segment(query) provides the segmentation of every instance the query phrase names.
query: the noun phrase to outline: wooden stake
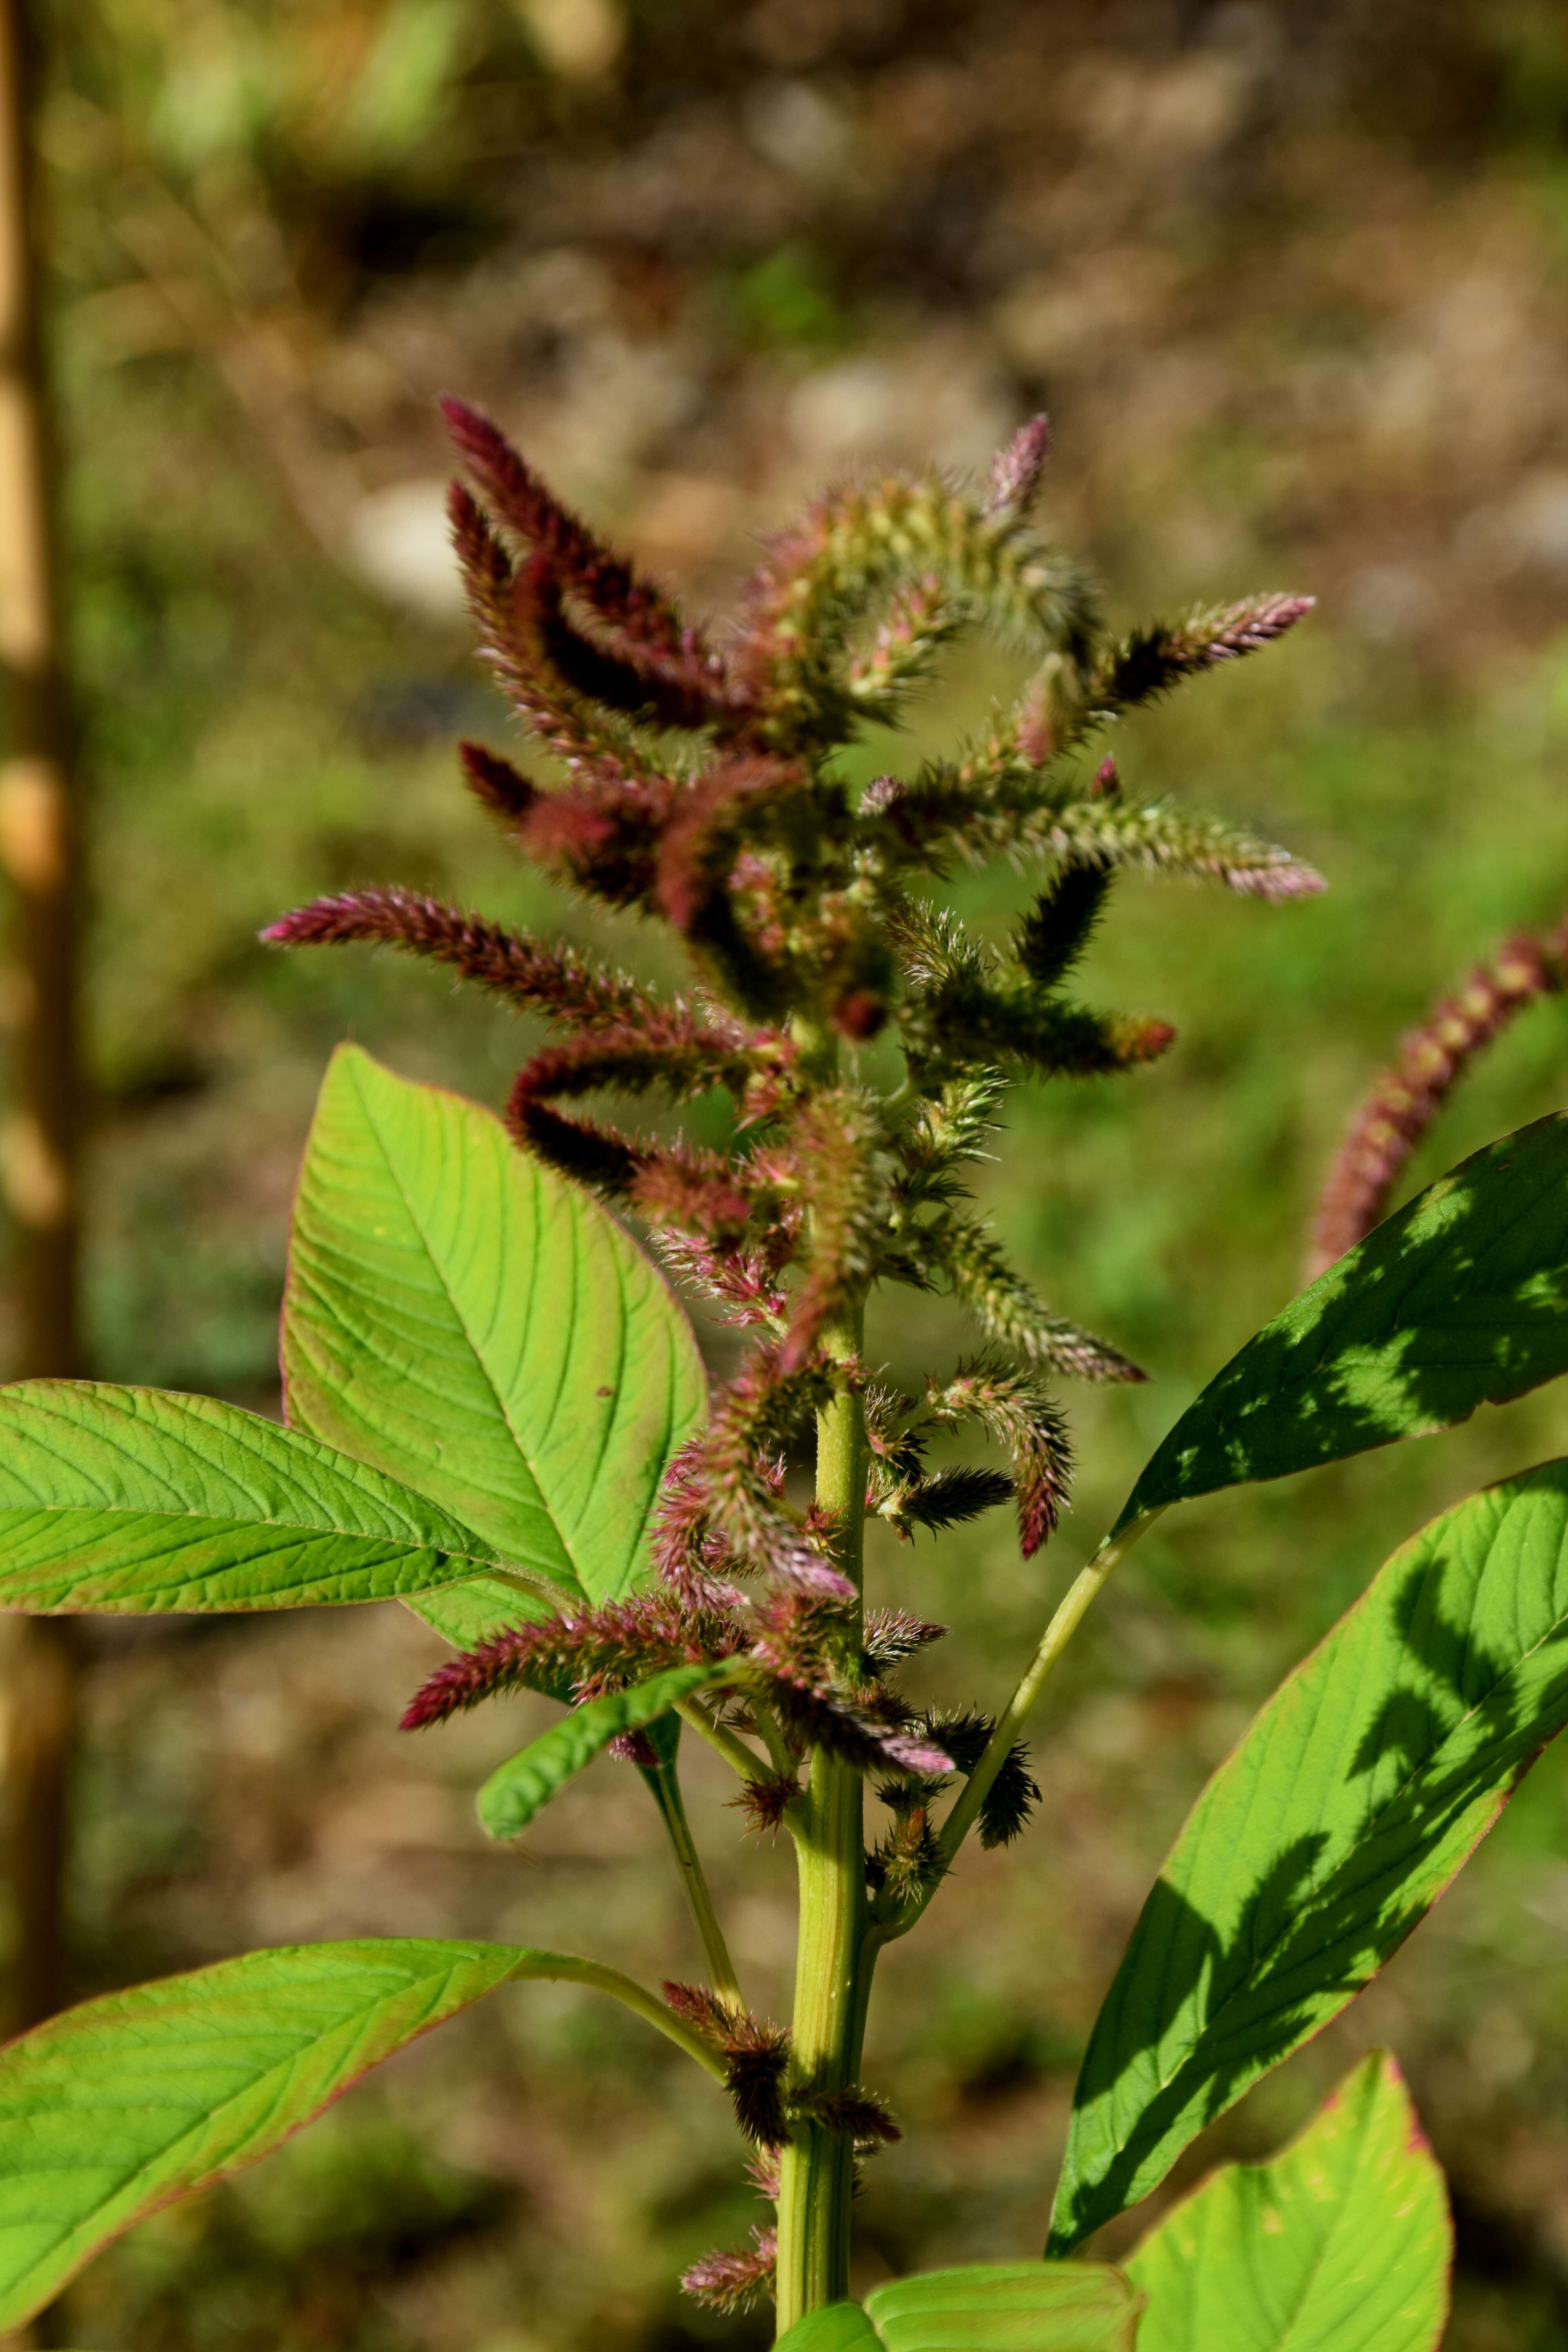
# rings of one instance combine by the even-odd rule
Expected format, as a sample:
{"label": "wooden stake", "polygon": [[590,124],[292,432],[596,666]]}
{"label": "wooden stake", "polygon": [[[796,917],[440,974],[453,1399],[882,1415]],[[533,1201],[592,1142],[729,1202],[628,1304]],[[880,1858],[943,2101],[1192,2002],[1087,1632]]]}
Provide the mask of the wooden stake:
{"label": "wooden stake", "polygon": [[[85,1370],[78,1308],[82,1092],[77,1003],[78,846],[68,701],[61,640],[47,394],[38,310],[23,0],[0,0],[0,693],[4,702],[0,765],[0,867],[12,887],[14,961],[3,992],[11,1047],[9,1098],[0,1123],[0,1188],[20,1231],[14,1285],[19,1316],[15,1370],[24,1376],[76,1377]],[[19,1623],[7,1673],[6,1796],[16,1941],[11,2006],[14,2029],[50,2014],[64,2000],[60,1926],[67,1799],[80,1665],[73,1629],[67,1621],[38,1619]]]}

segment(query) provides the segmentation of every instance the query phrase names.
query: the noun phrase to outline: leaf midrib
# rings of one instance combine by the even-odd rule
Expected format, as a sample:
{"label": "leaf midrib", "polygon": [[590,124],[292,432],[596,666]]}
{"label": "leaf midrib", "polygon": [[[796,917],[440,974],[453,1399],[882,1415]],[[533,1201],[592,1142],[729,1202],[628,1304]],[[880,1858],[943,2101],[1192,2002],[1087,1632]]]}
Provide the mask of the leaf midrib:
{"label": "leaf midrib", "polygon": [[1312,2263],[1300,2295],[1279,2340],[1275,2352],[1290,2352],[1291,2338],[1296,2336],[1310,2300],[1319,2285],[1332,2247],[1342,2230],[1349,2206],[1351,2193],[1362,2171],[1367,2135],[1367,2118],[1360,2119],[1351,2180],[1337,2201],[1330,2227]]}
{"label": "leaf midrib", "polygon": [[[204,1520],[219,1527],[268,1528],[307,1536],[330,1537],[428,1552],[496,1568],[502,1564],[493,1554],[481,1557],[429,1537],[348,1528],[322,1520],[289,1520],[262,1507],[248,1515],[162,1503],[106,1500],[59,1504],[41,1498],[28,1504],[0,1502],[0,1517],[121,1515],[139,1517]],[[125,1461],[132,1476],[151,1475],[120,1429],[110,1426],[87,1429],[45,1400],[30,1395],[26,1402],[28,1413],[91,1437]],[[109,1423],[117,1415],[140,1428],[153,1430],[163,1441],[186,1452],[205,1475],[229,1475],[153,1412],[143,1418],[105,1400],[93,1385],[93,1401]],[[279,1483],[289,1474],[270,1463],[244,1430],[225,1427],[215,1432],[216,1442],[247,1454],[272,1480]],[[60,1464],[63,1472],[80,1474],[68,1449],[59,1451],[40,1433],[27,1431],[28,1441]],[[353,1492],[384,1507],[386,1498],[374,1496],[351,1477],[342,1481]],[[242,1494],[248,1492],[237,1478],[233,1482]],[[334,1468],[327,1470],[328,1477],[342,1476]]]}
{"label": "leaf midrib", "polygon": [[[509,1405],[473,1335],[466,1311],[460,1304],[385,1141],[382,1124],[363,1090],[356,1069],[353,1074],[355,1089],[394,1186],[452,1310],[464,1340],[494,1401],[503,1423],[533,1485],[544,1512],[555,1532],[578,1589],[585,1597],[587,1590],[574,1549],[550,1501],[530,1450],[515,1424]],[[532,1319],[539,1286],[536,1277],[531,1281],[522,1344],[524,1349]],[[577,1221],[572,1216],[574,1297],[579,1255]],[[537,1192],[531,1205],[534,1225],[540,1225]]]}
{"label": "leaf midrib", "polygon": [[[1454,1720],[1441,1741],[1393,1790],[1365,1825],[1351,1847],[1312,1882],[1310,1895],[1297,1907],[1302,1913],[1320,1897],[1325,1881],[1352,1858],[1359,1847],[1373,1841],[1387,1817],[1407,1797],[1415,1783],[1452,1743],[1501,1685],[1519,1674],[1568,1623],[1568,1610],[1564,1610],[1531,1645],[1521,1653],[1482,1696]],[[1208,2016],[1171,2074],[1156,2077],[1162,2092],[1175,2082],[1205,2039],[1248,1989],[1247,1981],[1232,1990]],[[1282,1930],[1256,1952],[1247,1980],[1272,1958],[1290,1930]]]}
{"label": "leaf midrib", "polygon": [[[1416,1335],[1427,1324],[1445,1328],[1441,1308],[1408,1324],[1401,1320],[1411,1295],[1434,1269],[1425,1259],[1412,1266],[1403,1287],[1384,1296],[1392,1300],[1391,1330]],[[1327,1337],[1310,1366],[1278,1383],[1271,1393],[1277,1397],[1320,1377],[1335,1354],[1358,1346],[1377,1347],[1379,1341],[1337,1339]],[[1550,1174],[1537,1185],[1506,1224],[1488,1229],[1489,1253],[1535,1209],[1553,1180]],[[1452,1305],[1468,1297],[1479,1299],[1494,1295],[1501,1300],[1517,1297],[1517,1292],[1483,1290],[1468,1283],[1443,1305]],[[1348,1280],[1333,1304],[1343,1312],[1353,1311],[1356,1286]],[[1428,1249],[1445,1240],[1443,1229],[1423,1238]],[[1261,1332],[1243,1350],[1244,1358],[1262,1340]],[[1506,1329],[1517,1327],[1500,1318],[1497,1328]],[[1479,1259],[1468,1271],[1472,1276],[1481,1269]],[[1543,1269],[1537,1268],[1525,1279],[1535,1280]],[[1429,1209],[1442,1206],[1441,1202],[1428,1202]]]}
{"label": "leaf midrib", "polygon": [[[430,1987],[420,2011],[421,2022],[399,2039],[399,2048],[420,2033],[460,1964],[453,1959],[441,1969],[411,1978],[393,1994],[378,1997],[325,2027],[305,2049],[293,2051],[204,2113],[150,2160],[134,2167],[86,2213],[75,2217],[55,2238],[52,2243],[10,2287],[11,2298],[25,2297],[34,2277],[49,2273],[63,2250],[70,2249],[116,2200],[123,2197],[140,2177],[156,2174],[160,2185],[166,2185],[179,2151],[193,2145],[235,2105],[261,2093],[274,2074],[282,2078],[264,2118],[255,2126],[232,2157],[218,2159],[216,2170],[201,2172],[183,2189],[177,2187],[163,2197],[154,2187],[148,2210],[246,2163],[243,2149],[251,2146],[279,2110],[290,2079],[312,2049],[318,2049],[334,2033],[349,2031],[354,2035],[342,2065],[334,2071],[334,2080],[353,2077],[351,2070],[374,2022],[375,2011],[383,2001],[399,2000]],[[129,2228],[142,2215],[134,2210],[120,2227]],[[90,2252],[106,2241],[95,2241]]]}
{"label": "leaf midrib", "polygon": [[26,1506],[0,1504],[0,1521],[11,1517],[124,1517],[152,1520],[190,1520],[218,1528],[268,1529],[301,1539],[332,1539],[384,1547],[405,1553],[425,1552],[438,1558],[472,1562],[476,1569],[494,1572],[504,1569],[505,1563],[494,1555],[477,1555],[433,1541],[304,1521],[296,1522],[262,1516],[227,1518],[216,1512],[175,1509],[159,1506],[107,1503],[56,1504],[41,1502]]}

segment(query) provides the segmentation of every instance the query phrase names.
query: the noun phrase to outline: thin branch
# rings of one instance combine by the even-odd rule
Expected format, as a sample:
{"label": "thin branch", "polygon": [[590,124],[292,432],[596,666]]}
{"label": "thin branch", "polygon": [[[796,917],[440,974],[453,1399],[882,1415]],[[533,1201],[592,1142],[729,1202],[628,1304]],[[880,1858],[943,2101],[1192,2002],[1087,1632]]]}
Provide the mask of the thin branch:
{"label": "thin branch", "polygon": [[757,1780],[765,1780],[771,1776],[771,1767],[732,1732],[709,1716],[694,1698],[678,1701],[675,1710],[688,1725],[717,1750],[742,1778]]}
{"label": "thin branch", "polygon": [[739,2010],[747,2008],[689,1828],[674,1759],[644,1770],[667,1831],[692,1918],[702,1944],[712,1990]]}
{"label": "thin branch", "polygon": [[951,1866],[993,1784],[1078,1626],[1115,1568],[1168,1506],[1162,1506],[1133,1521],[1118,1538],[1107,1540],[1072,1584],[1049,1622],[1033,1661],[998,1718],[982,1758],[950,1811],[938,1835],[942,1867],[921,1899],[894,1919],[878,1922],[875,1931],[879,1942],[896,1940],[914,1926]]}
{"label": "thin branch", "polygon": [[793,1775],[798,1769],[799,1758],[792,1752],[784,1739],[773,1710],[753,1696],[748,1704],[759,1735],[763,1741],[775,1771],[782,1775]]}

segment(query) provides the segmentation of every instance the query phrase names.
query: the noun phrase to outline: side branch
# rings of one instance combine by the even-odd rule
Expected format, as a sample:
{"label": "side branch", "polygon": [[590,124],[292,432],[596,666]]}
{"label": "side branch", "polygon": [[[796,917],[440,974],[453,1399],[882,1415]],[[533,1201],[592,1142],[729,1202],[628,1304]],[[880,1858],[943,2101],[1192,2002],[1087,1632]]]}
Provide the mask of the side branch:
{"label": "side branch", "polygon": [[736,1973],[689,1828],[674,1756],[642,1769],[664,1822],[691,1916],[704,1951],[712,1989],[721,1998],[739,2010],[745,2007]]}
{"label": "side branch", "polygon": [[879,1941],[896,1940],[915,1925],[953,1861],[1061,1656],[1088,1610],[1116,1567],[1167,1506],[1163,1506],[1132,1522],[1121,1536],[1105,1543],[1075,1580],[1050,1620],[1035,1657],[997,1720],[984,1751],[937,1834],[941,1864],[920,1899],[894,1919],[878,1923],[875,1932]]}
{"label": "side branch", "polygon": [[713,1719],[694,1698],[679,1701],[675,1710],[685,1723],[717,1751],[743,1780],[763,1781],[773,1777],[771,1766],[726,1727]]}

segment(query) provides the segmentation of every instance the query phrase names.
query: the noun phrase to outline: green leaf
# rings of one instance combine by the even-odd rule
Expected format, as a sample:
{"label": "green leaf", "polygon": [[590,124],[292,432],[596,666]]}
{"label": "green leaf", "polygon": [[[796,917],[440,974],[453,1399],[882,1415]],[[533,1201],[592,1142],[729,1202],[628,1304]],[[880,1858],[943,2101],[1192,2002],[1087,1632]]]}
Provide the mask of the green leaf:
{"label": "green leaf", "polygon": [[975,2265],[915,2275],[885,2284],[868,2295],[863,2309],[847,2301],[803,2316],[779,2341],[774,2352],[1132,2352],[1142,2297],[1121,2272],[1105,2265],[1030,2263],[1008,2265]]}
{"label": "green leaf", "polygon": [[775,2341],[774,2352],[880,2352],[880,2341],[860,2305],[847,2301],[827,2305],[805,2315]]}
{"label": "green leaf", "polygon": [[417,1940],[365,1941],[269,1950],[84,2003],[0,2050],[0,2327],[16,2327],[47,2303],[94,2252],[145,2213],[266,2155],[375,2063],[540,1957],[500,1945]]}
{"label": "green leaf", "polygon": [[479,1790],[476,1809],[489,1836],[502,1840],[519,1834],[564,1783],[620,1734],[644,1727],[669,1712],[679,1699],[735,1678],[732,1665],[701,1664],[670,1669],[626,1691],[595,1699],[572,1710],[546,1733],[499,1766]]}
{"label": "green leaf", "polygon": [[1465,1420],[1481,1402],[1502,1402],[1568,1370],[1568,1114],[1555,1114],[1505,1138],[1464,1161],[1375,1230],[1253,1338],[1184,1412],[1143,1470],[1113,1533],[1155,1509],[1240,1482],[1271,1479]]}
{"label": "green leaf", "polygon": [[1194,2136],[1352,2000],[1415,1927],[1490,1826],[1532,1757],[1568,1720],[1568,1463],[1559,1459],[1481,1492],[1447,1512],[1391,1556],[1359,1601],[1272,1696],[1195,1805],[1146,1905],[1091,2037],[1078,2088],[1049,2251],[1061,2253],[1153,2188]]}
{"label": "green leaf", "polygon": [[[449,1093],[400,1080],[355,1047],[342,1047],[329,1067],[306,1150],[292,1227],[282,1349],[289,1423],[417,1487],[487,1538],[500,1557],[547,1576],[569,1600],[599,1601],[622,1595],[642,1574],[658,1486],[669,1456],[704,1418],[706,1384],[691,1328],[660,1275],[602,1207],[579,1188],[516,1149],[490,1113]],[[462,1647],[529,1612],[516,1596],[492,1584],[447,1591],[419,1612]]]}
{"label": "green leaf", "polygon": [[921,2274],[884,2284],[867,2296],[865,2308],[887,2352],[946,2352],[946,2347],[963,2347],[963,2352],[1131,2352],[1142,2299],[1122,2273],[1107,2265],[1027,2263],[1009,2265],[975,2265]]}
{"label": "green leaf", "polygon": [[355,1602],[418,1593],[494,1562],[493,1549],[425,1496],[300,1433],[216,1400],[91,1383],[35,1381],[0,1388],[0,1607],[40,1613],[235,1611]]}
{"label": "green leaf", "polygon": [[1128,2273],[1149,2297],[1138,2340],[1139,2352],[1436,2352],[1447,2321],[1452,2231],[1443,2176],[1426,2141],[1397,2067],[1388,2053],[1373,2053],[1342,2083],[1298,2139],[1269,2164],[1224,2167],[1164,2217],[1127,2262]]}

